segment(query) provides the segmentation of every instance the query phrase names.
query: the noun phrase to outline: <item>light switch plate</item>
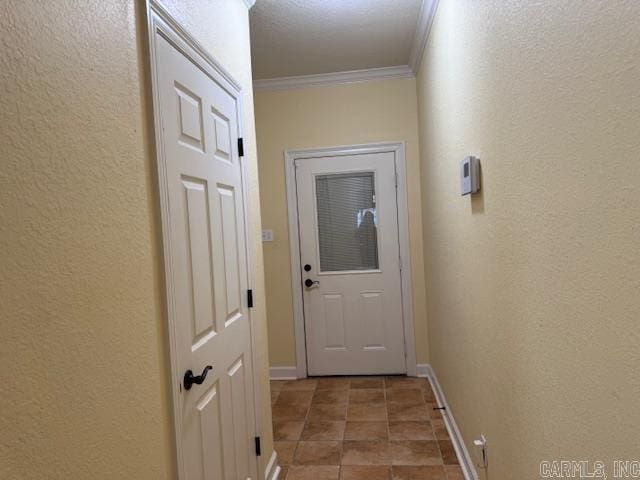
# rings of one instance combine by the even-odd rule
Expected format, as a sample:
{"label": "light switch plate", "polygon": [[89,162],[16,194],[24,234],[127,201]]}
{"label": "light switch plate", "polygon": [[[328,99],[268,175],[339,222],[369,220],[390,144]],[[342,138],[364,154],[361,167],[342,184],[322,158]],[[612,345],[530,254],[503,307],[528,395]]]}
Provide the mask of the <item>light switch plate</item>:
{"label": "light switch plate", "polygon": [[274,238],[272,229],[263,229],[262,232],[262,241],[265,242],[272,242]]}

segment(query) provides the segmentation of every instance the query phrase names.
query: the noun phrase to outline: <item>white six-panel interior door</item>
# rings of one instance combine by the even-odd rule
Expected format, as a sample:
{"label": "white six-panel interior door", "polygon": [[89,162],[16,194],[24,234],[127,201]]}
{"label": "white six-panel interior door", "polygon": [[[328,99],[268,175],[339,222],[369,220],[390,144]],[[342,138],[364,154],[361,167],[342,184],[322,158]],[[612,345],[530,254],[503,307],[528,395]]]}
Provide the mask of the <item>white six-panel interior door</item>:
{"label": "white six-panel interior door", "polygon": [[[256,433],[251,328],[247,299],[248,279],[247,241],[242,160],[238,152],[240,91],[158,17],[151,14],[152,68],[166,275],[177,452],[180,479],[184,480],[257,479],[257,466],[254,438]],[[184,379],[189,370],[196,382],[189,388]]]}
{"label": "white six-panel interior door", "polygon": [[398,210],[396,198],[396,170],[393,152],[384,152],[295,159],[300,253],[300,279],[302,283],[308,375],[387,374],[406,373],[400,256],[398,230]]}

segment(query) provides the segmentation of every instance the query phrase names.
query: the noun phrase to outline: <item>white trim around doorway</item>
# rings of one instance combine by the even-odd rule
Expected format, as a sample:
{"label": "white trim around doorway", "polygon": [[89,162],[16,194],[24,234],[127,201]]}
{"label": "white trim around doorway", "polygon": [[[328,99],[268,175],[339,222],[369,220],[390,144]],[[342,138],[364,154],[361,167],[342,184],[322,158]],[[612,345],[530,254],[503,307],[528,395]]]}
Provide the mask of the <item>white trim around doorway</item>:
{"label": "white trim around doorway", "polygon": [[285,151],[284,155],[287,195],[289,235],[291,266],[296,354],[296,363],[295,370],[297,378],[307,378],[307,360],[303,303],[302,294],[298,214],[295,169],[295,161],[299,159],[375,153],[394,153],[397,177],[396,197],[398,212],[399,242],[401,262],[402,304],[404,328],[406,368],[408,376],[417,376],[416,364],[412,288],[409,234],[408,199],[407,194],[405,148],[405,142],[386,142],[379,143]]}

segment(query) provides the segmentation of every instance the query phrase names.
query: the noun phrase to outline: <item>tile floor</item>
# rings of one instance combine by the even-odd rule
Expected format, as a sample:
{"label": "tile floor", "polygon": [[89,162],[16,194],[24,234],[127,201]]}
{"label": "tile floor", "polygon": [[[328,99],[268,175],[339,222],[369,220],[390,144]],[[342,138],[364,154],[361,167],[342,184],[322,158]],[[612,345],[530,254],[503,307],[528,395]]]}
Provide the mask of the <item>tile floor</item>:
{"label": "tile floor", "polygon": [[463,475],[439,411],[433,410],[435,399],[427,379],[399,377],[325,377],[292,381],[271,381],[275,446],[282,469],[280,480],[463,480]]}

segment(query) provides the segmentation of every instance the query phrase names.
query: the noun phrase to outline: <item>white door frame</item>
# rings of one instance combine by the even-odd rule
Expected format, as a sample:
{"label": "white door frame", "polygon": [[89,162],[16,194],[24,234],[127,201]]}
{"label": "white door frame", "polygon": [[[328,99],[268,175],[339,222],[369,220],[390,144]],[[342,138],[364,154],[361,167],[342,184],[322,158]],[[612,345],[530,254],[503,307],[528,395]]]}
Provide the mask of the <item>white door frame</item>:
{"label": "white door frame", "polygon": [[406,181],[405,142],[386,142],[380,143],[297,150],[286,150],[284,155],[287,195],[288,215],[293,301],[293,308],[296,350],[296,377],[301,378],[307,377],[307,359],[303,302],[303,295],[301,279],[300,238],[299,234],[297,189],[296,184],[295,161],[301,159],[375,153],[394,153],[397,176],[396,198],[398,211],[399,242],[401,266],[402,302],[406,366],[407,376],[416,376],[416,364],[414,326],[412,302],[412,289],[409,232],[408,202]]}
{"label": "white door frame", "polygon": [[[170,369],[169,375],[172,395],[172,411],[174,431],[174,454],[176,459],[178,479],[184,478],[184,462],[180,453],[182,440],[180,418],[180,389],[183,372],[177,370],[176,361],[177,354],[175,329],[177,324],[174,303],[175,292],[173,278],[170,269],[171,248],[170,236],[166,233],[169,228],[169,201],[166,188],[167,180],[164,164],[165,156],[162,135],[162,118],[160,108],[157,72],[157,55],[156,34],[160,34],[208,75],[213,78],[236,99],[238,115],[238,135],[242,139],[242,105],[241,86],[227,70],[212,57],[202,45],[156,0],[146,0],[149,64],[152,90],[157,181],[159,186],[158,195],[162,225],[163,264],[165,285],[165,311]],[[239,157],[241,168],[246,238],[247,280],[248,289],[253,289],[252,262],[249,222],[248,175],[246,157]],[[252,309],[248,309],[251,338],[253,371],[255,424],[253,428],[255,435],[261,437],[262,418],[260,385],[257,378],[256,330],[253,326],[253,318]],[[255,456],[258,479],[264,479],[265,472],[261,471],[259,458]]]}

